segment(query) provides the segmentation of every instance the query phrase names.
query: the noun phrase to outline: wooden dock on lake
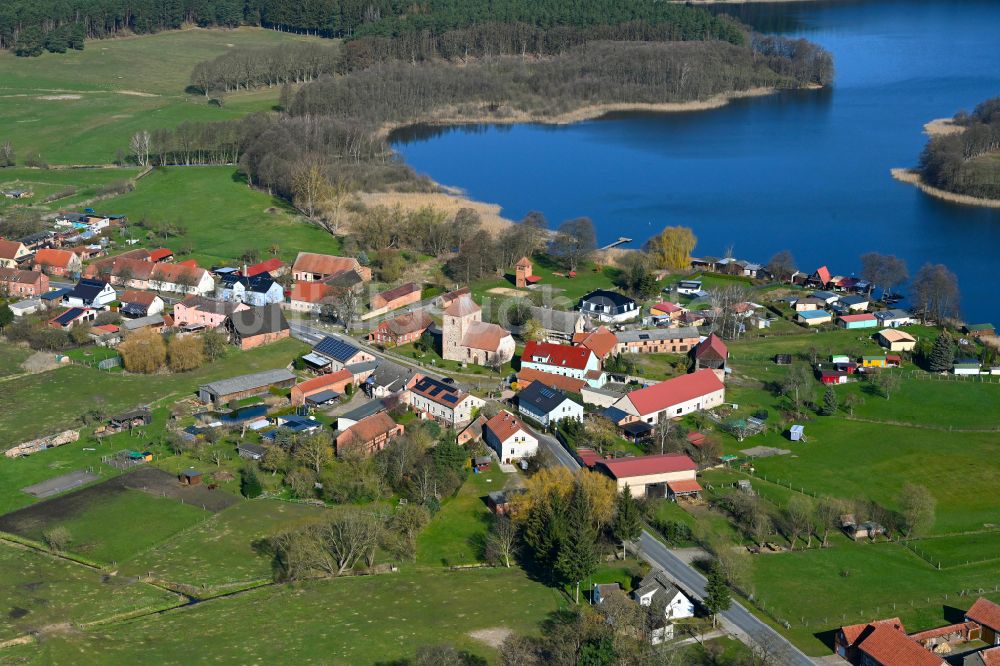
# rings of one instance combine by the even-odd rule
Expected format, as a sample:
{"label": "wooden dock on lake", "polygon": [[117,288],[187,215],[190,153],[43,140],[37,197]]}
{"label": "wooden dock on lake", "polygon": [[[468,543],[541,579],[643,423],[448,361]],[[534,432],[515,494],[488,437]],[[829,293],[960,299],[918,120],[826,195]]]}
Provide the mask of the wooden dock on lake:
{"label": "wooden dock on lake", "polygon": [[624,237],[619,237],[617,240],[611,243],[600,248],[602,250],[608,250],[632,242],[632,238]]}

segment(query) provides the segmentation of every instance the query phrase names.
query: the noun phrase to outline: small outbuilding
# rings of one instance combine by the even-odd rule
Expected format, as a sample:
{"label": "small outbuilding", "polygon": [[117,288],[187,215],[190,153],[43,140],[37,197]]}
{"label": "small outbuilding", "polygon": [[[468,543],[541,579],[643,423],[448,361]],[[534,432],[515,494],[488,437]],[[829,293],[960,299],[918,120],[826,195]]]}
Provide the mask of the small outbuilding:
{"label": "small outbuilding", "polygon": [[804,426],[797,424],[791,426],[789,430],[789,439],[792,441],[804,441]]}
{"label": "small outbuilding", "polygon": [[906,332],[895,328],[887,328],[880,331],[877,335],[877,339],[880,345],[891,351],[895,352],[912,351],[915,346],[917,341],[913,336]]}
{"label": "small outbuilding", "polygon": [[192,468],[188,468],[179,474],[178,478],[181,484],[184,485],[191,486],[200,485],[202,481],[202,473]]}

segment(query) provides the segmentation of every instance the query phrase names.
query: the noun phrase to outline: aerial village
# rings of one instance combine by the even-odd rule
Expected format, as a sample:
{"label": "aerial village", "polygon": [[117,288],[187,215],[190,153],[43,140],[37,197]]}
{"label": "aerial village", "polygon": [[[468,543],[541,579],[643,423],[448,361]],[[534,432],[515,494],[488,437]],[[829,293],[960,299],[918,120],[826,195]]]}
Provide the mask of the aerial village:
{"label": "aerial village", "polygon": [[[99,488],[154,487],[159,494],[223,517],[240,498],[274,498],[294,507],[394,506],[399,516],[421,507],[381,550],[384,567],[356,554],[340,562],[339,572],[387,573],[421,557],[420,533],[445,520],[441,559],[450,564],[511,566],[510,523],[526,530],[544,487],[563,484],[569,498],[579,475],[601,479],[589,506],[614,506],[592,526],[603,544],[599,564],[560,581],[570,598],[598,609],[626,604],[652,616],[639,637],[655,647],[704,633],[750,631],[728,616],[736,599],[761,619],[759,629],[794,653],[818,631],[829,631],[828,662],[889,666],[1000,664],[1000,615],[995,587],[955,582],[881,602],[863,592],[889,547],[913,554],[928,578],[955,565],[954,550],[937,548],[936,532],[980,534],[990,523],[954,508],[933,489],[909,480],[889,496],[868,486],[865,469],[849,470],[851,456],[865,456],[874,474],[898,475],[892,454],[871,457],[881,437],[898,442],[927,425],[907,396],[941,387],[948,428],[974,428],[996,404],[969,411],[962,399],[1000,381],[995,328],[987,323],[936,321],[931,312],[913,312],[883,285],[822,266],[801,273],[743,260],[690,257],[679,269],[655,271],[642,290],[622,289],[600,256],[568,271],[540,245],[496,277],[469,284],[382,279],[365,258],[306,252],[220,266],[205,266],[149,239],[134,241],[128,217],[91,210],[58,214],[47,231],[0,241],[0,289],[11,316],[3,324],[7,343],[51,358],[45,371],[73,373],[63,390],[88,392],[88,383],[146,382],[89,402],[84,414],[53,401],[48,418],[8,428],[4,456],[25,482],[0,518],[0,531],[35,547],[76,554],[95,565],[174,581],[169,549],[150,542],[151,554],[91,547],[86,523],[56,528],[52,508]],[[768,588],[785,570],[768,566],[828,550],[850,554],[822,575],[845,581],[815,615],[795,600],[794,579],[817,574],[792,568],[786,587]],[[492,523],[487,551],[473,554],[453,509],[468,492]],[[667,548],[714,555],[714,567],[657,555]],[[897,616],[920,602],[917,630]],[[205,584],[210,596],[228,590],[225,576]],[[253,580],[269,567],[261,564],[234,575]],[[55,472],[45,461],[75,448]],[[720,578],[735,600],[718,602]],[[521,555],[539,547],[525,534]],[[946,594],[951,614],[934,612]],[[842,465],[840,481],[830,477],[830,465]],[[777,645],[775,663],[792,663]],[[24,379],[6,379],[8,392]]]}

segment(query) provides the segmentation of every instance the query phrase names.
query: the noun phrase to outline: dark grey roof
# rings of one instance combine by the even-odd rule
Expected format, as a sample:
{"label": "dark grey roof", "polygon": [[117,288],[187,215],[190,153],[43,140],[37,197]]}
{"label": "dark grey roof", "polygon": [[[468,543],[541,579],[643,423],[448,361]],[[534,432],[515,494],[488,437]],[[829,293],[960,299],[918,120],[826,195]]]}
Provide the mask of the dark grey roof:
{"label": "dark grey roof", "polygon": [[214,382],[200,386],[199,389],[215,395],[223,395],[250,390],[265,388],[273,384],[295,380],[295,374],[284,368],[239,376]]}
{"label": "dark grey roof", "polygon": [[653,568],[641,581],[639,590],[635,591],[639,597],[654,590],[661,590],[667,594],[670,599],[681,591],[670,581],[663,570]]}
{"label": "dark grey roof", "polygon": [[346,365],[345,368],[355,375],[372,371],[379,365],[378,361],[367,361]]}
{"label": "dark grey roof", "polygon": [[93,279],[81,279],[69,294],[65,295],[68,297],[73,297],[81,299],[84,303],[91,303],[109,285],[105,281]]}
{"label": "dark grey roof", "polygon": [[693,327],[683,327],[679,328],[660,328],[648,330],[629,330],[620,332],[615,334],[618,341],[623,343],[649,341],[664,341],[695,338],[699,338],[698,328]]}
{"label": "dark grey roof", "polygon": [[841,298],[840,302],[846,305],[858,305],[862,303],[866,303],[870,301],[868,297],[857,295],[848,295]]}
{"label": "dark grey roof", "polygon": [[186,307],[189,307],[214,314],[231,315],[240,304],[235,302],[227,301],[222,301],[201,296],[189,296],[180,303]]}
{"label": "dark grey roof", "polygon": [[221,281],[226,288],[231,289],[237,283],[242,284],[245,289],[250,292],[265,294],[272,288],[274,282],[269,273],[265,272],[252,277],[248,277],[232,274],[222,274]]}
{"label": "dark grey roof", "polygon": [[579,312],[570,312],[535,306],[530,308],[532,318],[539,322],[545,329],[550,330],[557,331],[564,334],[570,335],[576,332],[576,326],[581,316]]}
{"label": "dark grey roof", "polygon": [[518,394],[518,404],[529,408],[536,413],[549,414],[569,398],[558,389],[545,385],[540,381],[534,381]]}
{"label": "dark grey roof", "polygon": [[234,313],[229,316],[233,329],[241,336],[251,336],[263,334],[280,332],[289,329],[289,325],[278,303],[273,303],[265,306],[251,308]]}
{"label": "dark grey roof", "polygon": [[330,286],[346,289],[350,289],[364,282],[363,278],[356,270],[348,269],[334,274],[325,280],[324,283]]}
{"label": "dark grey roof", "polygon": [[605,307],[609,307],[616,312],[622,312],[631,310],[636,308],[636,304],[634,300],[620,293],[607,290],[598,289],[591,292],[582,297],[580,303],[582,309],[584,303],[596,306]]}
{"label": "dark grey roof", "polygon": [[133,319],[122,320],[121,327],[127,331],[133,331],[150,326],[163,325],[164,323],[163,315],[157,314]]}
{"label": "dark grey roof", "polygon": [[329,402],[338,398],[341,394],[335,391],[329,390],[325,390],[311,395],[306,398],[306,402],[311,404],[320,405]]}
{"label": "dark grey roof", "polygon": [[336,361],[344,363],[354,356],[360,351],[359,347],[341,339],[329,336],[325,336],[322,340],[313,347],[313,351]]}
{"label": "dark grey roof", "polygon": [[265,455],[267,449],[263,446],[252,444],[238,444],[238,451],[245,451],[251,454],[259,457]]}
{"label": "dark grey roof", "polygon": [[371,400],[355,408],[350,411],[340,415],[338,419],[342,418],[353,421],[359,421],[373,415],[388,410],[385,402],[381,400]]}
{"label": "dark grey roof", "polygon": [[375,370],[367,379],[366,383],[373,386],[396,390],[401,390],[412,375],[412,371],[401,365],[390,361],[380,360]]}

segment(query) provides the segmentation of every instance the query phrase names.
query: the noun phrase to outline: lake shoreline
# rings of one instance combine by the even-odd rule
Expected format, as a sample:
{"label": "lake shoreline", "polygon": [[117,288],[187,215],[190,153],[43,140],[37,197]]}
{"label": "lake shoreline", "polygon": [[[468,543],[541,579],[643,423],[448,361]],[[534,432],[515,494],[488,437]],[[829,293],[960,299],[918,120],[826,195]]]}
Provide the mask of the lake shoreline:
{"label": "lake shoreline", "polygon": [[954,193],[934,187],[924,182],[917,170],[904,168],[893,168],[889,170],[894,180],[913,185],[929,196],[942,200],[963,205],[991,208],[1000,208],[1000,199],[987,199]]}

